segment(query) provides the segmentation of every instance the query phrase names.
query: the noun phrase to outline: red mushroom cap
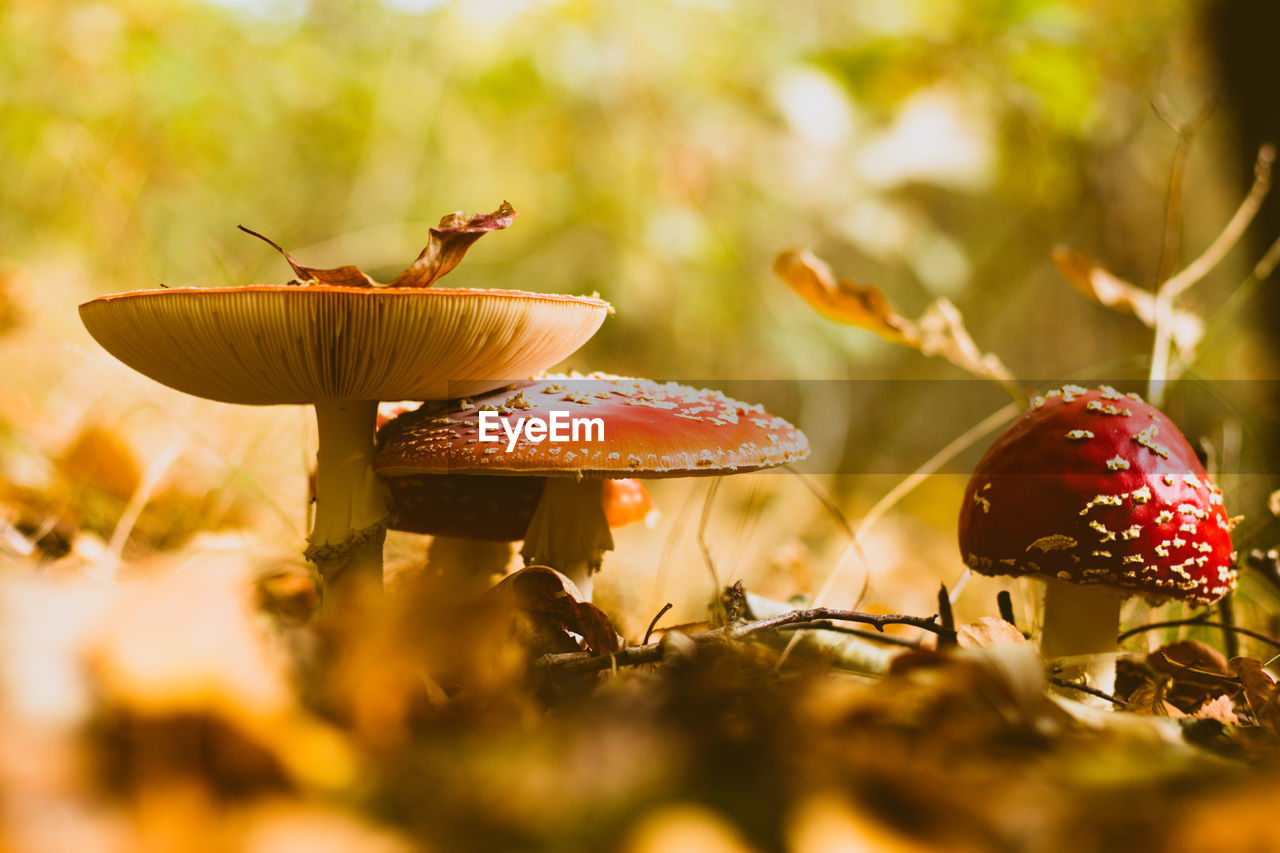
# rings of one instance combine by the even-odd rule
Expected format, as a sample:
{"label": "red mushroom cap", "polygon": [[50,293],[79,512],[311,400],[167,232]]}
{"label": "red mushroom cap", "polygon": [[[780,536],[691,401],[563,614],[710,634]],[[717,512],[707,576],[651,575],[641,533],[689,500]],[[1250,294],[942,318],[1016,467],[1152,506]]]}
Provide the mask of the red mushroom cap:
{"label": "red mushroom cap", "polygon": [[1107,385],[1093,391],[1070,385],[1033,400],[1033,405],[998,438],[979,463],[966,489],[959,525],[960,552],[969,568],[987,575],[1040,575],[1083,584],[1102,584],[1141,595],[1154,602],[1177,599],[1211,604],[1233,588],[1237,579],[1227,517],[1220,490],[1214,486],[1190,445],[1169,418],[1133,394],[1122,394]]}
{"label": "red mushroom cap", "polygon": [[[447,414],[432,414],[427,407],[394,419],[381,429],[375,468],[384,479],[423,473],[456,473],[596,477],[669,477],[746,472],[788,463],[807,456],[808,445],[803,433],[782,419],[768,414],[759,406],[739,402],[714,391],[699,390],[677,384],[625,378],[592,376],[584,378],[547,378],[516,383],[508,388],[464,401]],[[600,418],[604,423],[604,441],[594,431],[582,430],[576,440],[535,442],[523,439],[508,453],[506,436],[496,443],[479,442],[480,412],[489,410],[512,420],[522,417],[547,421],[554,412],[564,412],[568,418]]]}

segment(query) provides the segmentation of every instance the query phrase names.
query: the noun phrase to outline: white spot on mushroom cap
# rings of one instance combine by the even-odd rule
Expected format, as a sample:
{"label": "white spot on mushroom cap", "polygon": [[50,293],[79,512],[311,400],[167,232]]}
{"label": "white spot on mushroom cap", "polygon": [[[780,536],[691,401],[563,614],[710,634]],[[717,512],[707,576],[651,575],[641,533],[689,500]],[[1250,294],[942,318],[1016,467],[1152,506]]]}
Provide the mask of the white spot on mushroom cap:
{"label": "white spot on mushroom cap", "polygon": [[1047,552],[1072,549],[1078,546],[1077,540],[1070,536],[1062,534],[1052,534],[1037,539],[1027,546],[1026,551],[1037,550]]}
{"label": "white spot on mushroom cap", "polygon": [[1138,443],[1163,458],[1168,459],[1170,454],[1168,449],[1156,442],[1155,436],[1158,432],[1158,427],[1153,424],[1134,435],[1132,440]]}
{"label": "white spot on mushroom cap", "polygon": [[1087,515],[1095,506],[1120,506],[1123,502],[1123,495],[1114,495],[1098,494],[1093,497],[1078,514],[1082,516]]}

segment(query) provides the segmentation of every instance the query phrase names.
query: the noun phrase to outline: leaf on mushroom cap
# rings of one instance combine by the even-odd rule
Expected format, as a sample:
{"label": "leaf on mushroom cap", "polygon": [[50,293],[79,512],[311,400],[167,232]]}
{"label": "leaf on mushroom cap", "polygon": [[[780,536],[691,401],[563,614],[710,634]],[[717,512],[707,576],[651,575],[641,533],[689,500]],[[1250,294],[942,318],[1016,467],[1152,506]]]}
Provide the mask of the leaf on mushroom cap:
{"label": "leaf on mushroom cap", "polygon": [[444,216],[438,226],[430,229],[430,239],[416,260],[389,285],[377,282],[357,267],[350,265],[326,269],[303,265],[280,245],[261,234],[241,225],[239,229],[259,238],[280,252],[294,271],[300,283],[361,287],[403,287],[426,288],[449,272],[462,260],[470,246],[487,232],[509,228],[517,214],[509,202],[504,201],[494,213],[467,216],[460,211]]}
{"label": "leaf on mushroom cap", "polygon": [[82,320],[94,338],[120,361],[169,387],[207,399],[244,404],[299,404],[329,399],[365,400],[440,399],[490,390],[517,376],[533,374],[567,357],[595,332],[612,308],[597,298],[498,290],[345,287],[331,286],[249,285],[240,287],[149,290],[98,297],[79,306]]}
{"label": "leaf on mushroom cap", "polygon": [[[670,477],[750,471],[798,461],[809,453],[805,435],[784,420],[768,414],[759,406],[735,401],[718,392],[644,380],[596,375],[582,379],[551,377],[521,382],[466,402],[446,416],[423,410],[400,416],[383,427],[375,469],[385,478],[432,472],[560,476],[629,477]],[[522,439],[511,452],[506,452],[506,437],[496,443],[479,441],[479,421],[482,410],[513,417],[535,417],[549,422],[552,412],[566,412],[568,418],[600,418],[604,424],[604,441],[584,430],[575,440],[537,443]]]}
{"label": "leaf on mushroom cap", "polygon": [[173,288],[106,295],[80,305],[81,319],[97,341],[121,361],[153,379],[181,391],[217,401],[250,404],[297,404],[328,400],[440,399],[490,390],[517,376],[531,375],[566,357],[593,335],[612,308],[601,299],[503,290],[428,289],[433,282],[453,268],[480,235],[509,227],[516,213],[506,201],[496,212],[468,217],[459,212],[444,217],[417,260],[389,286],[379,284],[352,265],[328,270],[304,266],[276,243],[242,226],[280,251],[301,279],[313,286],[260,285],[220,288]]}
{"label": "leaf on mushroom cap", "polygon": [[487,232],[509,228],[517,214],[510,204],[504,200],[499,209],[490,214],[479,214],[467,217],[460,211],[443,217],[438,226],[430,230],[431,240],[411,266],[398,276],[391,284],[395,287],[428,287],[455,267],[462,259],[469,247]]}
{"label": "leaf on mushroom cap", "polygon": [[988,575],[1042,575],[1076,583],[1109,585],[1157,601],[1176,599],[1212,603],[1236,584],[1228,520],[1221,494],[1178,429],[1168,418],[1136,396],[1104,386],[1093,391],[1070,385],[1041,397],[997,439],[978,465],[966,489],[959,528],[960,550],[968,567]]}

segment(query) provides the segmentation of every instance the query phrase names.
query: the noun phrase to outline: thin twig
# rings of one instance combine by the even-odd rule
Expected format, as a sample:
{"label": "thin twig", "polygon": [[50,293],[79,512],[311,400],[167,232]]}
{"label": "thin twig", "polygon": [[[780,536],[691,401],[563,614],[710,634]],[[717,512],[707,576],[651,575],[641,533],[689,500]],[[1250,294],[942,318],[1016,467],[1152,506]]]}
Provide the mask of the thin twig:
{"label": "thin twig", "polygon": [[1160,285],[1155,298],[1155,334],[1148,386],[1148,398],[1158,404],[1163,396],[1163,385],[1168,378],[1172,336],[1173,303],[1176,298],[1207,275],[1238,242],[1256,215],[1270,189],[1272,164],[1275,158],[1275,147],[1268,143],[1260,147],[1255,164],[1255,177],[1252,187],[1228,223],[1205,251],[1180,272]]}
{"label": "thin twig", "polygon": [[1275,147],[1268,143],[1260,147],[1255,164],[1255,178],[1250,190],[1231,219],[1207,249],[1185,268],[1162,285],[1161,292],[1169,299],[1174,298],[1199,281],[1213,269],[1238,242],[1256,215],[1270,188],[1272,167],[1276,154]]}
{"label": "thin twig", "polygon": [[823,506],[850,539],[856,535],[853,527],[844,513],[831,495],[814,482],[811,477],[800,471],[793,464],[787,464],[782,468],[788,473],[798,478],[806,488]]}
{"label": "thin twig", "polygon": [[1002,590],[997,593],[997,607],[1000,617],[1006,622],[1016,628],[1016,624],[1011,595],[1008,590]]}
{"label": "thin twig", "polygon": [[951,604],[951,599],[945,584],[941,584],[937,597],[941,625],[950,635],[939,635],[938,644],[939,648],[956,645],[955,624]]}
{"label": "thin twig", "polygon": [[[954,632],[948,632],[939,624],[937,616],[924,617],[889,614],[871,614],[821,607],[816,607],[792,611],[770,618],[738,623],[687,635],[695,644],[724,640],[737,640],[765,631],[780,629],[796,630],[795,626],[826,621],[853,622],[869,625],[881,632],[888,625],[909,625],[939,634],[954,637]],[[588,652],[578,652],[544,655],[536,661],[539,668],[571,673],[585,673],[596,672],[613,667],[636,666],[660,661],[665,653],[665,645],[661,641],[624,649],[609,656],[598,656]]]}
{"label": "thin twig", "polygon": [[1169,627],[1204,627],[1219,628],[1258,640],[1274,647],[1280,648],[1280,641],[1259,632],[1222,622],[1199,617],[1150,623],[1133,628],[1121,633],[1118,638],[1118,643],[1143,632]]}
{"label": "thin twig", "polygon": [[1255,266],[1253,272],[1253,276],[1259,281],[1265,281],[1280,263],[1280,238],[1278,238],[1269,248]]}
{"label": "thin twig", "polygon": [[1177,679],[1187,682],[1192,682],[1202,686],[1220,686],[1224,684],[1239,687],[1242,683],[1241,679],[1237,676],[1213,671],[1190,665],[1181,663],[1169,657],[1166,650],[1161,649],[1152,654],[1158,657],[1161,669],[1157,669],[1148,665],[1154,675],[1169,675],[1168,670],[1172,670]]}
{"label": "thin twig", "polygon": [[[985,435],[1018,415],[1022,408],[1016,403],[1009,403],[986,417],[947,444],[876,502],[859,523],[850,542],[814,598],[815,605],[820,605],[832,591],[839,576],[844,554],[852,550],[856,552],[870,571],[861,542],[872,527],[901,500],[940,468],[972,445]],[[778,666],[784,663],[799,637],[792,640],[781,654]]]}
{"label": "thin twig", "polygon": [[670,567],[673,563],[676,550],[686,524],[691,516],[691,511],[698,494],[698,489],[690,489],[680,510],[675,516],[664,542],[650,595],[650,606],[655,607],[663,594]]}
{"label": "thin twig", "polygon": [[705,497],[696,537],[707,567],[710,574],[714,590],[719,590],[721,586],[711,550],[705,535],[710,516],[711,508],[720,483],[720,478],[713,478],[707,490]]}
{"label": "thin twig", "polygon": [[[950,442],[877,501],[860,521],[854,532],[854,542],[859,543],[876,523],[906,496],[944,465],[968,448],[980,438],[1016,416],[1021,409],[1016,403],[1010,403],[989,415]],[[832,572],[813,600],[818,604],[826,599],[835,583],[837,572]]]}
{"label": "thin twig", "polygon": [[673,606],[672,602],[667,602],[655,615],[649,624],[644,637],[643,644],[648,644],[650,638],[658,622]]}
{"label": "thin twig", "polygon": [[1238,636],[1233,629],[1235,628],[1235,618],[1232,595],[1226,595],[1217,604],[1217,609],[1221,621],[1232,628],[1223,628],[1223,648],[1225,656],[1229,659],[1239,656],[1239,645]]}
{"label": "thin twig", "polygon": [[922,644],[918,641],[882,633],[875,631],[853,628],[827,620],[818,620],[812,622],[778,626],[776,630],[781,631],[804,630],[820,630],[852,636],[910,649],[919,649]]}
{"label": "thin twig", "polygon": [[1166,281],[1170,275],[1179,250],[1181,229],[1183,186],[1186,167],[1195,138],[1201,127],[1214,111],[1219,98],[1215,95],[1207,99],[1190,119],[1183,121],[1173,113],[1172,107],[1164,96],[1159,96],[1151,103],[1156,112],[1177,134],[1177,144],[1171,165],[1165,216],[1165,223],[1156,281],[1158,287]]}
{"label": "thin twig", "polygon": [[1105,700],[1119,707],[1123,708],[1127,706],[1127,703],[1101,690],[1079,682],[1075,682],[1057,677],[1051,676],[1047,679],[1051,684],[1060,687],[1074,690],[1094,696]]}

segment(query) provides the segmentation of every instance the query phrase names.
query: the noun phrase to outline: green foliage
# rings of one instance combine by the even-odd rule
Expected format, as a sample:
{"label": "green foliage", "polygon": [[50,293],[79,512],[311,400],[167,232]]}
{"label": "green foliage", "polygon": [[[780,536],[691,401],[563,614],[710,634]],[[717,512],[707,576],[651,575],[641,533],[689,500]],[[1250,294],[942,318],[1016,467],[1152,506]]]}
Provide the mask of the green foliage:
{"label": "green foliage", "polygon": [[[271,234],[321,264],[338,255],[378,274],[420,245],[425,228],[449,209],[487,210],[508,197],[523,214],[517,229],[479,254],[461,284],[600,293],[619,307],[618,319],[583,354],[583,366],[675,376],[719,377],[731,350],[737,376],[794,375],[791,351],[816,325],[767,275],[772,256],[792,244],[811,245],[897,294],[912,311],[943,290],[972,316],[1041,270],[1050,243],[1107,233],[1108,213],[1089,185],[1099,151],[1150,120],[1145,102],[1189,9],[1179,3],[1121,7],[1043,0],[973,4],[933,0],[897,4],[647,3],[546,2],[489,9],[476,2],[446,3],[416,14],[362,1],[256,14],[193,2],[22,2],[3,12],[5,106],[0,152],[15,169],[0,189],[0,221],[11,253],[68,252],[94,272],[93,292],[166,283],[226,284],[286,277],[278,260],[232,230],[240,222]],[[1016,342],[1026,371],[1061,370],[1068,365]],[[884,165],[884,148],[913,143],[908,164]],[[1180,69],[1192,88],[1207,89],[1203,68]],[[894,128],[915,107],[926,124]],[[1140,237],[1156,253],[1158,221]],[[1131,191],[1159,197],[1159,185],[1139,184]],[[1091,357],[1108,348],[1084,342]]]}

